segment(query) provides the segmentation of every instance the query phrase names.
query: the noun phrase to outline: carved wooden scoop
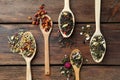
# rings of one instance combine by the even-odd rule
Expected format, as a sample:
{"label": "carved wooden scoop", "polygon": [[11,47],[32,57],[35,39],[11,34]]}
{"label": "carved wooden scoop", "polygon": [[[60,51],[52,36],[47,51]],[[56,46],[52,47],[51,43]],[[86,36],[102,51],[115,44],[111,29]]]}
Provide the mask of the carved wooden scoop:
{"label": "carved wooden scoop", "polygon": [[77,78],[74,80],[80,80],[80,76],[79,75],[81,67],[83,62],[83,58],[80,51],[81,50],[75,49],[71,52],[70,59],[70,61],[74,70],[75,74],[75,78]]}

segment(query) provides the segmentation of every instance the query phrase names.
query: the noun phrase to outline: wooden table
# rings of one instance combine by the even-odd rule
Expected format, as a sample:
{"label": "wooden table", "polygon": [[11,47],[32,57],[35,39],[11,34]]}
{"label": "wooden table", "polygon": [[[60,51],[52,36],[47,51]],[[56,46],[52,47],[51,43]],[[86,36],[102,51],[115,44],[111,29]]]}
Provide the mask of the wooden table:
{"label": "wooden table", "polygon": [[[66,80],[66,78],[59,73],[60,69],[59,69],[62,65],[61,66],[61,61],[66,53],[67,54],[69,55],[72,50],[76,48],[80,49],[83,54],[84,57],[88,59],[88,62],[83,64],[83,66],[81,72],[81,80],[120,80],[120,1],[118,0],[102,0],[102,4],[101,23],[101,28],[104,36],[105,36],[107,44],[107,50],[106,54],[102,63],[98,64],[95,63],[91,58],[88,44],[85,45],[82,43],[83,37],[79,35],[82,26],[89,24],[95,27],[94,0],[71,0],[71,8],[75,15],[76,21],[76,26],[73,35],[72,40],[76,43],[70,48],[60,48],[58,42],[57,36],[58,27],[57,22],[59,14],[63,8],[64,1],[62,0],[0,0],[0,52],[0,80],[25,80],[26,75],[26,67],[24,59],[18,54],[13,54],[9,49],[8,41],[7,36],[9,36],[21,29],[27,30],[32,32],[35,37],[37,44],[37,52],[35,57],[33,61],[32,62],[32,66],[33,80]],[[45,76],[44,73],[44,47],[43,43],[44,43],[43,37],[40,30],[38,26],[36,26],[32,25],[30,21],[26,18],[29,16],[32,16],[43,2],[46,6],[46,9],[49,14],[51,17],[54,23],[54,25],[52,33],[50,37],[50,54],[51,72],[51,76]]]}

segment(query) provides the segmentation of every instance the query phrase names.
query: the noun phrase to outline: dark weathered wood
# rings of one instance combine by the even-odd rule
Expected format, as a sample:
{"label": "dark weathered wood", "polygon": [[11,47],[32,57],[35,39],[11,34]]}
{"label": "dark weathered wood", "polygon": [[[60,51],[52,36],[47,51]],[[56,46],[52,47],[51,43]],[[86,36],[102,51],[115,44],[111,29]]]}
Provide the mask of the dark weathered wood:
{"label": "dark weathered wood", "polygon": [[[7,36],[9,36],[15,33],[16,32],[20,29],[22,29],[27,30],[32,32],[35,37],[37,44],[37,50],[36,55],[33,61],[33,64],[44,64],[44,47],[43,43],[44,43],[43,37],[40,30],[38,26],[30,25],[28,24],[24,25],[18,24],[20,25],[0,25],[0,65],[11,64],[11,65],[18,64],[25,64],[24,60],[21,56],[17,54],[13,54],[13,53],[9,51],[9,47],[8,43]],[[89,60],[88,63],[84,63],[87,64],[96,64],[92,59],[90,55],[89,46],[89,44],[84,45],[82,42],[83,42],[83,36],[81,36],[79,35],[81,28],[84,24],[77,24],[71,39],[72,39],[75,44],[70,48],[60,48],[58,42],[58,35],[57,33],[58,29],[57,25],[54,24],[54,27],[52,33],[50,37],[50,60],[51,64],[61,64],[61,60],[62,60],[65,54],[67,54],[69,55],[73,49],[77,48],[81,50],[83,56]],[[101,25],[102,31],[106,39],[107,45],[107,52],[103,61],[101,64],[107,64],[120,65],[120,53],[119,55],[120,49],[119,50],[120,44],[120,38],[119,33],[120,35],[120,24],[103,24]],[[94,26],[93,23],[92,26]]]}
{"label": "dark weathered wood", "polygon": [[[103,66],[101,67],[93,66],[95,67],[89,66],[83,66],[80,74],[81,78],[81,80],[120,80],[119,73],[120,75],[120,70],[118,65],[118,67],[110,66],[112,67],[107,67]],[[26,75],[26,71],[24,70],[26,70],[25,66],[8,66],[2,67],[1,65],[0,70],[0,79],[3,80],[9,80],[7,79],[14,80],[25,80]],[[57,79],[62,80],[66,80],[66,78],[62,75],[60,74],[59,70],[60,66],[51,67],[51,76],[45,76],[44,73],[44,67],[40,66],[32,66],[32,68],[33,80],[59,80]]]}
{"label": "dark weathered wood", "polygon": [[[26,18],[29,16],[33,16],[34,14],[37,10],[41,4],[45,4],[46,5],[46,9],[51,17],[52,17],[53,21],[57,22],[56,21],[58,20],[58,16],[61,11],[62,10],[64,5],[64,1],[62,0],[0,0],[0,22],[31,22]],[[79,22],[94,22],[95,19],[94,14],[95,16],[94,11],[94,0],[85,0],[87,1],[81,0],[71,0],[71,8],[73,12],[75,15],[76,21]],[[120,22],[120,13],[119,9],[120,5],[120,1],[118,0],[102,0],[102,6],[101,21],[104,22]]]}
{"label": "dark weathered wood", "polygon": [[[102,0],[101,18],[101,22],[109,22],[106,24],[101,24],[101,30],[103,34],[105,37],[107,44],[107,50],[106,54],[102,63],[100,63],[101,67],[93,61],[90,54],[89,47],[89,43],[85,44],[83,44],[83,36],[80,36],[81,27],[86,25],[80,23],[84,22],[86,23],[90,22],[91,23],[95,22],[94,0],[70,0],[71,2],[71,9],[73,12],[77,23],[73,34],[71,38],[72,41],[73,39],[74,45],[73,44],[71,48],[60,48],[58,42],[58,25],[54,24],[53,30],[51,35],[50,38],[50,63],[56,65],[56,66],[51,65],[51,76],[45,76],[44,73],[44,65],[43,67],[44,61],[44,40],[41,32],[38,26],[36,26],[29,24],[22,24],[24,23],[28,23],[32,22],[26,18],[29,16],[33,16],[41,4],[45,4],[46,6],[45,8],[50,16],[52,18],[53,22],[57,22],[59,14],[63,8],[64,6],[64,0],[0,0],[0,23],[6,23],[4,24],[0,24],[0,80],[25,80],[26,78],[26,68],[24,59],[19,54],[15,54],[11,52],[10,53],[7,37],[13,34],[19,30],[19,29],[23,29],[26,31],[31,31],[33,34],[36,40],[37,44],[37,50],[36,55],[32,62],[33,67],[32,65],[33,80],[66,80],[66,78],[60,74],[60,67],[61,61],[63,58],[65,54],[69,55],[73,49],[77,48],[81,50],[82,54],[89,61],[82,67],[81,72],[81,80],[120,80],[120,28],[120,0]],[[19,24],[12,24],[14,23],[21,23]],[[95,27],[95,26],[96,25],[92,24],[91,25]],[[115,22],[114,24],[110,22]],[[9,22],[10,24],[7,23]],[[113,66],[116,65],[118,66]]]}

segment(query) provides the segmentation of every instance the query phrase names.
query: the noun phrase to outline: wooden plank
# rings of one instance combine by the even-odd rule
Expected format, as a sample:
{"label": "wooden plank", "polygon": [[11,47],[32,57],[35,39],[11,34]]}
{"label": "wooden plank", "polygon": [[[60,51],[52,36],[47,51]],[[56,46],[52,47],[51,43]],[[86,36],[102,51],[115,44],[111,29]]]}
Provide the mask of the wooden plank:
{"label": "wooden plank", "polygon": [[[120,80],[119,73],[120,75],[120,70],[119,66],[115,66],[117,67],[113,66],[107,67],[103,66],[97,67],[99,66],[83,66],[80,74],[81,78],[81,80]],[[7,79],[16,80],[25,80],[26,75],[25,66],[0,66],[0,76],[1,80],[9,80]],[[62,80],[66,80],[66,76],[65,78],[64,76],[60,74],[59,70],[60,66],[51,67],[51,76],[45,76],[44,73],[44,67],[40,66],[32,66],[32,72],[33,80],[59,80],[57,79]]]}
{"label": "wooden plank", "polygon": [[[44,43],[43,37],[40,31],[38,26],[36,26],[28,24],[24,25],[21,24],[17,25],[0,25],[0,64],[3,65],[9,65],[20,64],[25,64],[24,60],[21,56],[17,54],[13,54],[13,53],[9,51],[9,47],[8,43],[7,36],[9,36],[16,32],[20,29],[22,29],[27,30],[32,32],[35,37],[37,44],[37,50],[36,55],[33,61],[33,64],[44,64],[44,47],[43,43]],[[50,37],[50,60],[51,64],[61,64],[61,60],[62,60],[65,54],[67,54],[69,55],[73,49],[77,48],[80,49],[84,57],[88,59],[89,60],[88,63],[84,63],[87,64],[96,64],[92,59],[90,55],[89,46],[89,44],[84,45],[82,42],[83,38],[84,37],[79,35],[81,29],[81,25],[82,26],[86,24],[77,24],[74,32],[71,39],[75,44],[70,48],[60,48],[58,42],[58,36],[57,34],[58,28],[56,24],[54,24],[53,32],[52,33]],[[107,51],[104,59],[102,63],[100,64],[119,65],[120,65],[120,53],[119,55],[120,49],[119,50],[120,44],[120,38],[119,33],[120,35],[120,24],[102,24],[101,27],[104,35],[106,39],[107,45]],[[94,26],[94,24],[91,25]]]}
{"label": "wooden plank", "polygon": [[[52,17],[53,21],[57,22],[59,14],[62,10],[64,6],[64,1],[62,0],[6,0],[8,1],[4,0],[0,0],[0,22],[31,22],[26,18],[29,16],[33,16],[34,14],[37,10],[41,4],[45,4],[46,5],[46,9],[51,17]],[[94,14],[95,16],[94,11],[94,0],[85,0],[87,1],[81,0],[71,0],[71,8],[73,12],[75,15],[76,21],[79,22],[94,22],[95,20]],[[120,22],[120,13],[119,9],[120,5],[120,1],[118,0],[102,0],[102,6],[101,21],[104,22]]]}

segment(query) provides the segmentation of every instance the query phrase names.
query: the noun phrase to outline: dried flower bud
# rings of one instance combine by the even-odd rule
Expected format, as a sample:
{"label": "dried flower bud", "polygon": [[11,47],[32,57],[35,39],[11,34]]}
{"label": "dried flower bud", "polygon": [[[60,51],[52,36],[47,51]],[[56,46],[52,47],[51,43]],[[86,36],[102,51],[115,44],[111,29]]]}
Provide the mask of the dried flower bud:
{"label": "dried flower bud", "polygon": [[31,20],[32,20],[32,17],[28,16],[28,19]]}
{"label": "dried flower bud", "polygon": [[64,65],[66,69],[67,67],[67,69],[71,68],[71,63],[70,62],[66,62]]}
{"label": "dried flower bud", "polygon": [[36,23],[36,21],[32,21],[32,24],[35,25]]}

